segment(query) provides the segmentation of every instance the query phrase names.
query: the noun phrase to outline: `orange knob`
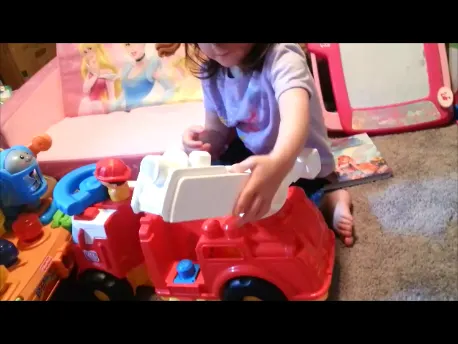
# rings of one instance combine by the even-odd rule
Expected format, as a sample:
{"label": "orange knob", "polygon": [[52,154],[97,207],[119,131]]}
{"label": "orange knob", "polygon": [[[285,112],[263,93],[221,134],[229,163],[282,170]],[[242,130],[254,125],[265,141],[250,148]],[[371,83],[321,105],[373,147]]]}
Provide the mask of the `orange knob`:
{"label": "orange knob", "polygon": [[35,137],[32,140],[32,142],[28,147],[33,153],[35,156],[39,153],[50,149],[52,145],[52,141],[51,137],[47,134],[43,134]]}

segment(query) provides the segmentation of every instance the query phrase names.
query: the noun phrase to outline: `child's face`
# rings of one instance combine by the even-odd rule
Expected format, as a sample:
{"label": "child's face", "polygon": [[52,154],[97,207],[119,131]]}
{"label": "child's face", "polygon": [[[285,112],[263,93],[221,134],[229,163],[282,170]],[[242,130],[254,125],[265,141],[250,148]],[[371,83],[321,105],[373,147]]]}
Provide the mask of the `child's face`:
{"label": "child's face", "polygon": [[200,50],[209,58],[216,61],[222,66],[228,68],[239,65],[247,55],[253,47],[254,43],[198,43]]}

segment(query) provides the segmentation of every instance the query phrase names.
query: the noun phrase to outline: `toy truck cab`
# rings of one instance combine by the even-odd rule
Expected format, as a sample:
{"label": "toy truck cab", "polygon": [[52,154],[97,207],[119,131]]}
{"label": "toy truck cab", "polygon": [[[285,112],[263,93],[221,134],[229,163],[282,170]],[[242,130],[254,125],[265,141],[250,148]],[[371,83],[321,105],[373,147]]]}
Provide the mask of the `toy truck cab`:
{"label": "toy truck cab", "polygon": [[77,268],[77,279],[83,290],[103,301],[129,300],[133,299],[139,286],[150,286],[150,282],[143,265],[143,257],[138,236],[141,214],[134,214],[130,206],[130,197],[123,201],[114,202],[109,199],[108,189],[97,180],[96,175],[97,164],[90,164],[72,171],[66,175],[58,182],[54,191],[54,198],[60,210],[64,213],[72,217],[72,248]]}
{"label": "toy truck cab", "polygon": [[173,300],[319,300],[326,299],[330,285],[334,260],[334,234],[327,227],[321,214],[301,189],[287,186],[300,177],[314,178],[319,170],[320,162],[316,150],[309,150],[302,155],[274,198],[271,211],[259,222],[242,225],[231,214],[234,203],[249,174],[230,174],[225,166],[210,166],[210,157],[204,152],[192,152],[189,157],[182,153],[169,153],[162,156],[146,156],[142,162],[139,175],[132,199],[133,212],[147,214],[142,218],[139,235],[146,266],[158,296]]}

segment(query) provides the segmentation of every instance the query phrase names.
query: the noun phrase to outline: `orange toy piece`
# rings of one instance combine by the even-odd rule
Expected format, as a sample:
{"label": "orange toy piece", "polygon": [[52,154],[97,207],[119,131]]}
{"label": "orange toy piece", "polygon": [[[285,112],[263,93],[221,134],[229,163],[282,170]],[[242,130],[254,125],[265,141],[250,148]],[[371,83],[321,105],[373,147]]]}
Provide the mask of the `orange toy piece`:
{"label": "orange toy piece", "polygon": [[108,193],[112,202],[119,202],[127,200],[131,196],[131,192],[127,182],[131,175],[131,169],[119,159],[111,158],[103,159],[97,162],[94,174],[97,179],[108,189]]}
{"label": "orange toy piece", "polygon": [[0,265],[0,295],[2,294],[7,285],[7,281],[9,272],[8,272],[7,268],[3,265]]}
{"label": "orange toy piece", "polygon": [[52,138],[47,134],[43,134],[33,138],[31,144],[29,144],[27,148],[28,148],[32,151],[35,156],[39,153],[50,149],[52,145]]}
{"label": "orange toy piece", "polygon": [[13,233],[7,233],[2,238],[7,240],[14,244],[19,250],[18,261],[6,271],[0,271],[0,286],[3,285],[3,289],[0,293],[0,301],[47,301],[51,296],[58,285],[61,279],[67,278],[73,266],[73,257],[71,254],[71,236],[69,232],[62,228],[52,228],[49,226],[42,227],[42,235],[35,241],[24,244],[20,242],[18,237]]}

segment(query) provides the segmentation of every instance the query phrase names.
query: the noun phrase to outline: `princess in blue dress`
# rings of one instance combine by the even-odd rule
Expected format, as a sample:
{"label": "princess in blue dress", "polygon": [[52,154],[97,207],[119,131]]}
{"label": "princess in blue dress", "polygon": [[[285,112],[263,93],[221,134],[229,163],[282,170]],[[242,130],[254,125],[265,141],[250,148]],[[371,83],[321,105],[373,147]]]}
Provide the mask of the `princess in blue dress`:
{"label": "princess in blue dress", "polygon": [[[173,84],[159,73],[161,66],[161,60],[153,57],[149,59],[146,55],[145,50],[146,43],[121,43],[128,55],[132,58],[134,62],[125,64],[120,72],[120,76],[122,88],[122,93],[120,97],[113,105],[113,111],[123,109],[129,111],[137,107],[166,103],[170,99],[172,98],[175,92],[175,88]],[[156,82],[157,82],[164,88],[164,95],[158,100],[146,100],[147,96],[151,93]]]}

